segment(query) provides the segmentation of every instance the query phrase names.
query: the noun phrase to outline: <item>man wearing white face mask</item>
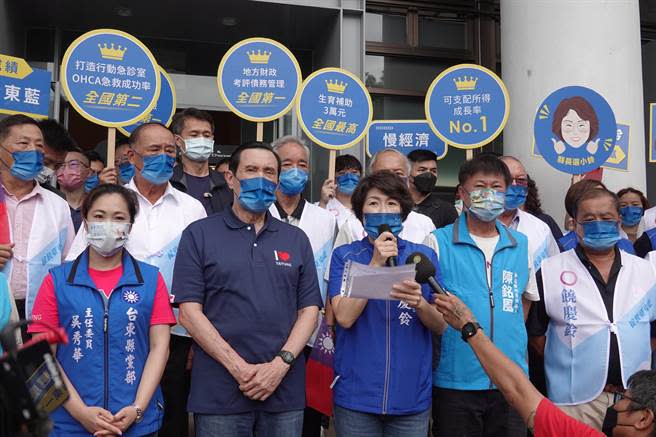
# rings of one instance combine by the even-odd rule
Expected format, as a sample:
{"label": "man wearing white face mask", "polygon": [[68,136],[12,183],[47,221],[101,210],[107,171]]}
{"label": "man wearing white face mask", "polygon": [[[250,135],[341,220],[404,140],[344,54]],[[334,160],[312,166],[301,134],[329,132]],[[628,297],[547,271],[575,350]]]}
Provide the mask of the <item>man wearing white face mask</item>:
{"label": "man wearing white face mask", "polygon": [[202,203],[208,215],[222,211],[225,206],[229,206],[232,200],[232,194],[221,173],[210,170],[208,160],[214,148],[214,121],[209,113],[193,108],[188,108],[174,116],[170,128],[176,136],[176,140],[182,152],[180,156],[181,165],[175,167],[170,183],[176,188],[190,195]]}

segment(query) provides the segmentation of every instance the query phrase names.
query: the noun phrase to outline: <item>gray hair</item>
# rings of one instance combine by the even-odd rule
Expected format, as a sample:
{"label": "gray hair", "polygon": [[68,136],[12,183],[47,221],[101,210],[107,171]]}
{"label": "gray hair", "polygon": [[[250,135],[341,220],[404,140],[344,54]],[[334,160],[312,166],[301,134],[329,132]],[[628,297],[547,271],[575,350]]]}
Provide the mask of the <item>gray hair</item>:
{"label": "gray hair", "polygon": [[373,169],[376,163],[379,156],[386,153],[393,153],[398,155],[402,159],[405,164],[407,174],[405,175],[409,176],[411,172],[411,164],[406,155],[395,149],[391,148],[387,149],[384,149],[376,153],[372,158],[369,164],[368,170],[368,174],[373,174]]}
{"label": "gray hair", "polygon": [[632,403],[631,407],[636,409],[643,408],[650,409],[656,416],[656,370],[643,370],[635,373],[628,379],[628,387],[631,392],[631,398],[635,400],[639,405]]}
{"label": "gray hair", "polygon": [[291,135],[286,135],[275,140],[272,144],[273,151],[277,154],[280,148],[287,144],[292,143],[297,144],[305,148],[309,160],[310,156],[310,148],[306,144],[304,140],[298,137]]}

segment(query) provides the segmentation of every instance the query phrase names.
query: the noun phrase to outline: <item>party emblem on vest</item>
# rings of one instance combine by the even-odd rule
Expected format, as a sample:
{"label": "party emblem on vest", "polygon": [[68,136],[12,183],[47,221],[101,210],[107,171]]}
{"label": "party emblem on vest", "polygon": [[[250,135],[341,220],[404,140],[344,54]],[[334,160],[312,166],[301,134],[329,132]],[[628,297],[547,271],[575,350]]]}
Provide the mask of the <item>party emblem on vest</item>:
{"label": "party emblem on vest", "polygon": [[575,272],[571,271],[563,271],[560,276],[560,280],[562,284],[569,286],[573,286],[577,281],[577,276]]}
{"label": "party emblem on vest", "polygon": [[276,250],[274,250],[274,256],[276,261],[276,265],[290,267],[293,265],[290,262],[291,256],[288,252]]}
{"label": "party emblem on vest", "polygon": [[135,290],[128,289],[123,291],[122,295],[122,299],[127,303],[131,304],[135,304],[139,302],[140,298],[140,297],[139,293]]}

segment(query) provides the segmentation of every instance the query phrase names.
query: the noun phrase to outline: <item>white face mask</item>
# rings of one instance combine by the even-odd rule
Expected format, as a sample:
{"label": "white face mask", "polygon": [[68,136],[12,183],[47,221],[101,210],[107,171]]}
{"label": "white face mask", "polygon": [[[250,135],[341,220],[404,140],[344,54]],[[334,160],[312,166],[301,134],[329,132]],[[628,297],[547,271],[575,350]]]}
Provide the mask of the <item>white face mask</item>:
{"label": "white face mask", "polygon": [[132,224],[123,222],[101,221],[103,222],[87,222],[87,241],[90,246],[94,248],[96,252],[105,257],[109,257],[117,253],[123,247],[127,240]]}
{"label": "white face mask", "polygon": [[186,150],[184,153],[189,159],[196,161],[206,161],[209,157],[213,151],[214,141],[213,139],[204,137],[196,137],[192,138],[184,139]]}
{"label": "white face mask", "polygon": [[48,183],[54,187],[55,186],[53,182],[57,183],[56,182],[56,178],[53,178],[54,172],[55,174],[54,170],[53,170],[48,167],[44,166],[37,176],[36,179],[40,184],[44,184]]}

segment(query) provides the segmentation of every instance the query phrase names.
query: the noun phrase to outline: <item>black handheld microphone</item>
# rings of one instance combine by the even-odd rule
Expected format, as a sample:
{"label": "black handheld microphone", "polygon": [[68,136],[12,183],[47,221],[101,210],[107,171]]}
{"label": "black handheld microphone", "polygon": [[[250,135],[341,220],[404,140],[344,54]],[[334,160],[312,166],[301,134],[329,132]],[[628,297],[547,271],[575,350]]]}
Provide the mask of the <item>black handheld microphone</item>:
{"label": "black handheld microphone", "polygon": [[[390,226],[387,224],[382,224],[378,226],[379,235],[383,233],[383,232],[387,232],[392,233]],[[388,267],[393,267],[397,266],[397,260],[396,256],[392,256],[387,259],[386,263]],[[391,239],[389,239],[385,241],[389,241]]]}
{"label": "black handheld microphone", "polygon": [[437,293],[448,295],[449,293],[441,287],[441,285],[435,280],[436,268],[426,255],[420,252],[411,253],[406,260],[406,264],[415,264],[416,273],[415,280],[421,284],[428,284],[431,288],[431,289]]}

